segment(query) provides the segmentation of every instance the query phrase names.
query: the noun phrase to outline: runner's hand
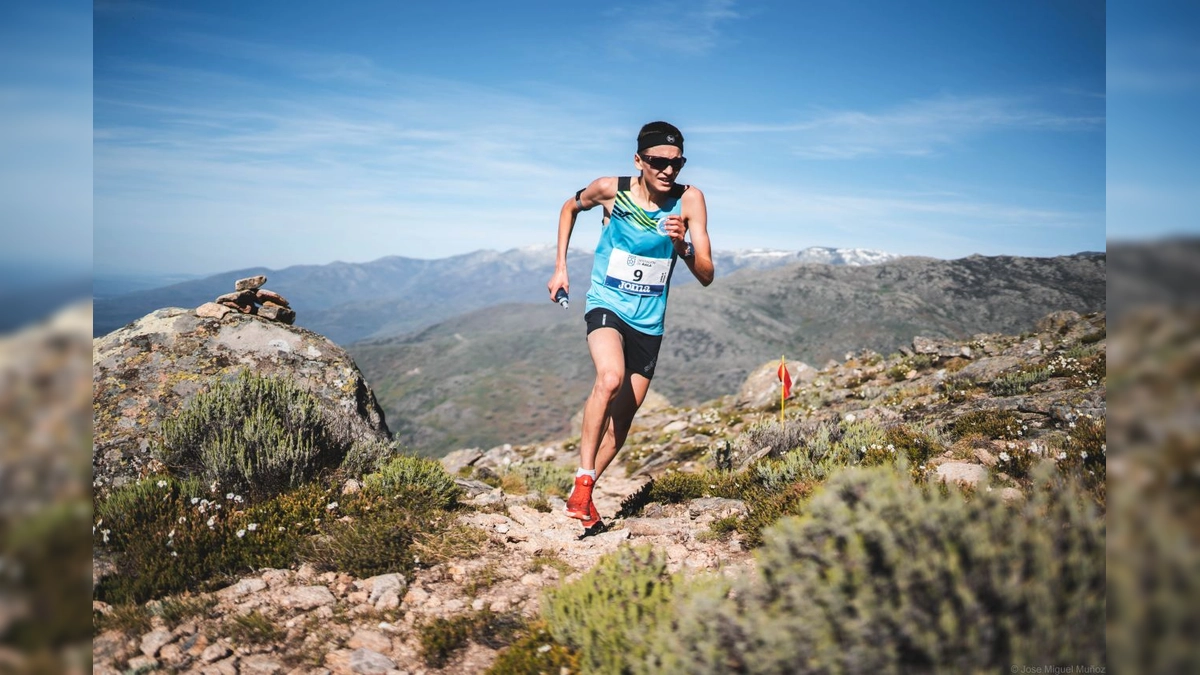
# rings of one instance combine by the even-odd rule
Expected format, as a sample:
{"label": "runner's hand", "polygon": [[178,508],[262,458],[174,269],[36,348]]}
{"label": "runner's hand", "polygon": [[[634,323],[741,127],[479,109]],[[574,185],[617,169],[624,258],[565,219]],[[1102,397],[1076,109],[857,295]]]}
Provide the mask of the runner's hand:
{"label": "runner's hand", "polygon": [[688,228],[685,221],[681,215],[669,215],[664,227],[673,244],[682,244]]}
{"label": "runner's hand", "polygon": [[560,287],[569,294],[569,281],[567,273],[564,271],[555,273],[547,284],[550,300],[556,303],[555,296]]}

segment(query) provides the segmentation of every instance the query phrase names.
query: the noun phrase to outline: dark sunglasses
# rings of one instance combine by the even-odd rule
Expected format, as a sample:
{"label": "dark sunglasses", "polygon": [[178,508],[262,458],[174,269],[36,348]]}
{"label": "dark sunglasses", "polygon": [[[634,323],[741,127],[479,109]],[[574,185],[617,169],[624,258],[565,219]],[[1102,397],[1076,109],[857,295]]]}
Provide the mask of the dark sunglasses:
{"label": "dark sunglasses", "polygon": [[669,166],[677,172],[683,168],[687,161],[685,157],[669,158],[639,154],[642,161],[648,164],[657,171],[665,171]]}

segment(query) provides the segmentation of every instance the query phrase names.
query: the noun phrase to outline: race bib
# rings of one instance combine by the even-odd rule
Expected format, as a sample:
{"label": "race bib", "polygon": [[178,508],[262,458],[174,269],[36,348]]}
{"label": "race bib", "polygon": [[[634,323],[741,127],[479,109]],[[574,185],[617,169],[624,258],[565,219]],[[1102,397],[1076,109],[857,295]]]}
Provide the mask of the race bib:
{"label": "race bib", "polygon": [[654,258],[635,255],[615,247],[611,251],[604,285],[626,293],[645,296],[657,296],[663,293],[670,272],[671,258]]}

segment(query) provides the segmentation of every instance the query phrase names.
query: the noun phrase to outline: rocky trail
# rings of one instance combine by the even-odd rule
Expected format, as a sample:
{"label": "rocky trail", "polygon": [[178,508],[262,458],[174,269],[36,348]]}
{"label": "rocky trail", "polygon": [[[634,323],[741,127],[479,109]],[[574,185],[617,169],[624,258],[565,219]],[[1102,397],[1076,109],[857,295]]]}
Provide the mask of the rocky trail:
{"label": "rocky trail", "polygon": [[[595,503],[611,529],[582,539],[580,522],[564,515],[565,501],[549,497],[549,513],[531,506],[537,495],[511,495],[474,481],[460,481],[477,494],[464,500],[468,508],[459,520],[487,532],[488,545],[479,557],[438,564],[415,573],[410,583],[397,573],[362,579],[338,572],[319,572],[308,563],[295,570],[270,569],[246,576],[218,592],[187,597],[183,602],[200,609],[198,615],[177,622],[155,615],[151,629],[136,635],[112,629],[94,638],[94,673],[163,671],[229,675],[240,673],[354,673],[361,674],[480,673],[494,661],[498,650],[473,642],[441,669],[424,665],[419,627],[434,620],[472,612],[515,613],[530,619],[536,616],[542,589],[580,577],[597,559],[624,544],[648,544],[665,553],[670,570],[735,571],[753,560],[736,539],[706,540],[704,534],[714,519],[746,511],[741,501],[703,498],[686,504],[647,509],[643,517],[614,520],[623,499],[636,492],[649,479],[625,477],[625,466],[617,462],[596,486]],[[567,453],[563,446],[542,448],[543,455]],[[268,640],[253,644],[255,631]]]}

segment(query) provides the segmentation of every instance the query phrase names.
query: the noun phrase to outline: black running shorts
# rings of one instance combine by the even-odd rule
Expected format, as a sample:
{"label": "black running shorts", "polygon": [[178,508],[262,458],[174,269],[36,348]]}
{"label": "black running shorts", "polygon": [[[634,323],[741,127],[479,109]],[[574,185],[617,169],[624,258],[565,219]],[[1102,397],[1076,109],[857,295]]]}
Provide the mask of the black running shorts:
{"label": "black running shorts", "polygon": [[662,339],[661,335],[648,335],[633,328],[620,319],[613,311],[603,308],[594,308],[585,315],[588,336],[598,328],[615,328],[623,338],[625,366],[626,371],[636,373],[650,380],[653,376]]}

